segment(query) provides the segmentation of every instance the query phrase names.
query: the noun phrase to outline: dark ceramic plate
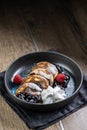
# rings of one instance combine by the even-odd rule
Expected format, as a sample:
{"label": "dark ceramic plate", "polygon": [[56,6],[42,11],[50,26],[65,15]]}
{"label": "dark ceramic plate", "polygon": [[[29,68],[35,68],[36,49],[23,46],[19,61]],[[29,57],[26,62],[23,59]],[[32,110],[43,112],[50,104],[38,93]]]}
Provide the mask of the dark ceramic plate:
{"label": "dark ceramic plate", "polygon": [[[49,52],[37,52],[28,54],[23,56],[19,58],[10,65],[7,70],[5,74],[5,83],[6,89],[9,95],[13,100],[15,102],[21,106],[27,109],[33,110],[36,111],[48,111],[46,110],[50,111],[56,109],[60,109],[58,108],[63,107],[72,101],[75,96],[76,96],[78,92],[81,87],[83,79],[83,75],[81,70],[77,63],[70,58],[62,54],[55,52],[51,52],[47,51]],[[60,66],[64,68],[64,70],[68,70],[66,71],[70,74],[71,78],[71,83],[70,83],[68,88],[66,90],[67,95],[68,95],[67,99],[64,100],[56,103],[48,104],[32,104],[25,101],[23,101],[18,98],[13,94],[12,89],[13,86],[10,83],[11,79],[14,74],[18,73],[22,76],[26,76],[32,67],[33,66],[38,62],[40,62],[41,61],[48,61],[52,63]]]}

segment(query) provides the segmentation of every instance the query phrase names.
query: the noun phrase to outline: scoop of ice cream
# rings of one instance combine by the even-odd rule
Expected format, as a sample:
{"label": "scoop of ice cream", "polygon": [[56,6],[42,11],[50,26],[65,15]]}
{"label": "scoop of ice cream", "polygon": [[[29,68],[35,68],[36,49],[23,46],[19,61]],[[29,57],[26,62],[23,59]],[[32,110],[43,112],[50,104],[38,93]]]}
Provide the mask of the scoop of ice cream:
{"label": "scoop of ice cream", "polygon": [[43,104],[48,104],[57,102],[65,99],[66,97],[65,91],[63,90],[58,86],[57,86],[54,88],[53,89],[50,85],[48,88],[43,90],[41,94],[43,102]]}

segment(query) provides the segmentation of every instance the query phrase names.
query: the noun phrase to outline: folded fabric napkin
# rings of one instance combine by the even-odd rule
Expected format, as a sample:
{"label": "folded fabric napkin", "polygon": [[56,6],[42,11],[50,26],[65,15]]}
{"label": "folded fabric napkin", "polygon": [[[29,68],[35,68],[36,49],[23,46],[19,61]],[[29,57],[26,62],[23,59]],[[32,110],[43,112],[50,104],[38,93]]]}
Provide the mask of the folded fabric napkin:
{"label": "folded fabric napkin", "polygon": [[6,91],[4,83],[4,76],[5,72],[1,72],[3,73],[0,73],[0,93],[5,100],[11,107],[20,117],[23,121],[24,119],[24,121],[28,127],[32,129],[41,130],[53,124],[67,116],[81,108],[86,105],[87,101],[87,76],[84,76],[83,83],[81,88],[79,92],[75,98],[70,104],[63,108],[59,110],[54,111],[46,113],[33,112],[28,110],[26,110],[23,108],[22,108],[14,102],[13,101],[10,97],[9,99],[9,96],[7,92]]}

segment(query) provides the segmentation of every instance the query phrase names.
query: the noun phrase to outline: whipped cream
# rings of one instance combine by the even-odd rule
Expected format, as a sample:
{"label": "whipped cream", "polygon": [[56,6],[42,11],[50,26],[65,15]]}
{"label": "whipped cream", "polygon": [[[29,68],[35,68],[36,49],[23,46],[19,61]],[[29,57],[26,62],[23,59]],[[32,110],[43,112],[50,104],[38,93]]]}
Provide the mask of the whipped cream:
{"label": "whipped cream", "polygon": [[48,88],[43,90],[41,94],[43,102],[43,104],[48,104],[58,102],[62,100],[66,99],[66,95],[64,90],[63,90],[58,86],[57,86],[54,88],[53,88],[50,86],[48,86]]}

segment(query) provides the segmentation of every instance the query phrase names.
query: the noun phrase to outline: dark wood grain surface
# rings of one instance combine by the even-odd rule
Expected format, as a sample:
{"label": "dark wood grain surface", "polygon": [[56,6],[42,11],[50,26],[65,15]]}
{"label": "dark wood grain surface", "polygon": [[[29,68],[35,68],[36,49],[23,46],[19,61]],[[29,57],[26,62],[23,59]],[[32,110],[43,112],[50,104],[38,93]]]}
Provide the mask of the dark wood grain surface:
{"label": "dark wood grain surface", "polygon": [[[72,1],[70,0],[60,0],[54,1],[50,0],[46,1],[29,1],[27,4],[27,1],[22,2],[2,3],[2,5],[0,5],[0,71],[2,71],[6,69],[10,63],[14,61],[18,57],[31,52],[40,51],[44,51],[54,48],[52,49],[57,49],[57,51],[66,55],[74,59],[79,65],[85,74],[87,73],[87,1],[85,0],[81,1],[77,0]],[[28,130],[27,126],[22,121],[7,104],[0,96],[0,130]],[[59,122],[48,128],[46,129],[49,130],[54,130],[52,129],[59,130],[86,130],[87,128],[87,117],[86,119],[87,111],[87,107],[84,107],[84,108],[67,117],[60,122]]]}

